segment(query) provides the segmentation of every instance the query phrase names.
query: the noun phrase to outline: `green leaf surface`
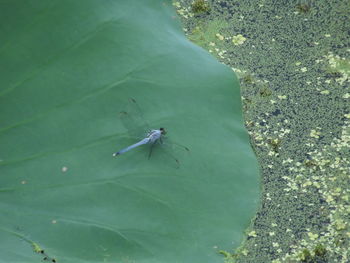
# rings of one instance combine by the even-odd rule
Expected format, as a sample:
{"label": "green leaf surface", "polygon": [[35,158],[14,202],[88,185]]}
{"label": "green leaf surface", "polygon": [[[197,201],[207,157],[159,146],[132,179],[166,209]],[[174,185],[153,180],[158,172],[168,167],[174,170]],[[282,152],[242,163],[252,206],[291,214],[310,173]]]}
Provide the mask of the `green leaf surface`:
{"label": "green leaf surface", "polygon": [[[177,20],[170,1],[94,1],[90,0],[24,1],[0,1],[0,69],[1,74],[0,83],[0,262],[38,262],[46,257],[46,261],[54,259],[58,262],[140,262],[144,263],[199,262],[223,262],[218,249],[229,250],[240,243],[244,231],[255,211],[259,193],[257,164],[243,124],[238,81],[230,69],[219,63],[209,54],[186,39]],[[111,154],[132,142],[118,115],[130,97],[135,98],[149,124],[156,128],[165,127],[170,138],[190,148],[190,154],[180,154],[181,167],[177,170],[163,153],[156,150],[151,159],[147,159],[148,147],[140,147],[115,158]]]}

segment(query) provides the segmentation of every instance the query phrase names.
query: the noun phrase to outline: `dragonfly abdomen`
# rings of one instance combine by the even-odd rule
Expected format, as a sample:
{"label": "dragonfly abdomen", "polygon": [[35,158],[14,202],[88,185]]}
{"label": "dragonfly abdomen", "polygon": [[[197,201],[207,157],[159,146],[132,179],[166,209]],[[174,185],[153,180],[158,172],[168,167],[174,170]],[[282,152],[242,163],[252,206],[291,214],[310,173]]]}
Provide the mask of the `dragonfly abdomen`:
{"label": "dragonfly abdomen", "polygon": [[121,150],[115,153],[113,153],[113,156],[117,156],[122,154],[128,151],[141,145],[142,145],[146,144],[150,142],[150,138],[148,137],[140,141]]}

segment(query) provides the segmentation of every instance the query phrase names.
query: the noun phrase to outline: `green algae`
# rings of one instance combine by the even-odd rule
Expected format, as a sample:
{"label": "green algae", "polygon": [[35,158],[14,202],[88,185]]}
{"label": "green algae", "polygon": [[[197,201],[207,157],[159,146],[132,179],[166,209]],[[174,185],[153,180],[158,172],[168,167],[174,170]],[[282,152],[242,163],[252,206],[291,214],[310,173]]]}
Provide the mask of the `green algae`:
{"label": "green algae", "polygon": [[[245,242],[234,252],[220,251],[226,262],[348,262],[350,242],[350,192],[348,188],[350,181],[350,135],[349,40],[347,34],[349,27],[347,21],[350,13],[347,1],[339,1],[331,6],[325,1],[294,3],[277,3],[273,1],[246,2],[230,1],[209,1],[212,9],[210,15],[185,18],[180,15],[189,39],[206,49],[222,62],[230,66],[241,79],[242,99],[246,125],[251,137],[253,146],[261,164],[262,178],[262,205],[248,230]],[[241,34],[246,40],[240,45],[234,45],[232,37]],[[181,9],[190,5],[190,1],[181,1]],[[212,26],[208,31],[208,24],[220,21],[219,26]]]}
{"label": "green algae", "polygon": [[210,12],[211,9],[210,6],[207,1],[203,0],[195,0],[192,4],[191,6],[192,10],[195,14],[206,13],[206,12]]}
{"label": "green algae", "polygon": [[216,19],[218,20],[206,21],[202,21],[195,27],[193,29],[189,35],[188,36],[188,37],[191,41],[204,48],[210,50],[220,47],[220,43],[214,45],[213,43],[222,41],[220,32],[222,32],[228,25],[228,23],[222,20]]}

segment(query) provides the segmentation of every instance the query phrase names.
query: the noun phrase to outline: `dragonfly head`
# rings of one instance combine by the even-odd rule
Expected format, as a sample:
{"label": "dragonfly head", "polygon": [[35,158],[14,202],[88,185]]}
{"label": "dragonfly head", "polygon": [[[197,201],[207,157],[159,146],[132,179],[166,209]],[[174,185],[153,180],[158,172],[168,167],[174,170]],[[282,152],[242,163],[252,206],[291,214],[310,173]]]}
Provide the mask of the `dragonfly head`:
{"label": "dragonfly head", "polygon": [[166,130],[163,128],[158,129],[160,130],[162,135],[165,135],[166,134]]}

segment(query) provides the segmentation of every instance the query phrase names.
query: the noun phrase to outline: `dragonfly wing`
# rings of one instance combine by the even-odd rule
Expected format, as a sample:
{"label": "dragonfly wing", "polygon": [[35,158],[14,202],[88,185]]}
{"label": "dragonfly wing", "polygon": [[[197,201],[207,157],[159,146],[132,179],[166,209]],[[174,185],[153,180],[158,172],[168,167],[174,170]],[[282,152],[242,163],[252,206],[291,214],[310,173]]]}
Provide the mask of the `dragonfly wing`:
{"label": "dragonfly wing", "polygon": [[170,162],[172,166],[176,168],[180,168],[181,164],[181,163],[180,159],[184,158],[186,154],[190,151],[188,147],[182,145],[174,142],[172,141],[167,137],[162,136],[162,140],[159,140],[157,144],[158,144],[156,148],[159,148],[159,154],[164,156],[164,161],[168,162],[166,160],[166,159]]}
{"label": "dragonfly wing", "polygon": [[143,113],[140,108],[135,99],[131,98],[129,98],[128,102],[124,110],[119,113],[119,116],[122,123],[127,130],[130,135],[131,136],[137,138],[145,137],[146,133],[151,130],[150,129],[150,128],[143,116]]}
{"label": "dragonfly wing", "polygon": [[190,149],[186,146],[176,142],[172,140],[168,137],[163,136],[163,140],[162,145],[164,145],[165,148],[169,148],[173,150],[173,151],[180,152],[190,152]]}

